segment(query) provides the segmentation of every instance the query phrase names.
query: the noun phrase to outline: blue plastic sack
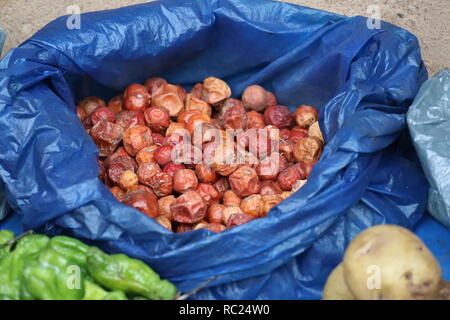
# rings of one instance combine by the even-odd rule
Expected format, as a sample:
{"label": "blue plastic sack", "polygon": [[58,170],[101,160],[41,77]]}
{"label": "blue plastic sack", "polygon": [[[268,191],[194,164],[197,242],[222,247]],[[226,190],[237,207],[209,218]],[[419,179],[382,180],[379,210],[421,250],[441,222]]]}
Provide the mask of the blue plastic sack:
{"label": "blue plastic sack", "polygon": [[438,74],[426,82],[422,87],[408,112],[407,117],[408,126],[416,149],[424,170],[426,176],[430,184],[428,203],[427,207],[429,212],[438,220],[450,229],[450,128],[450,69],[442,71]]}
{"label": "blue plastic sack", "polygon": [[[80,30],[67,30],[65,16],[53,21],[0,62],[0,177],[5,181],[7,200],[14,210],[24,215],[23,226],[52,234],[64,233],[92,242],[111,252],[123,252],[146,261],[165,278],[174,282],[185,293],[214,276],[219,277],[194,298],[254,299],[320,298],[322,287],[329,273],[340,260],[348,241],[363,229],[379,223],[394,223],[411,228],[417,224],[424,211],[428,186],[405,133],[405,113],[423,81],[427,78],[416,38],[406,31],[383,22],[380,29],[369,29],[363,16],[350,18],[285,3],[257,0],[189,0],[150,3],[103,12],[82,14]],[[150,76],[162,76],[187,88],[208,76],[218,76],[230,84],[234,96],[239,97],[246,86],[257,83],[274,92],[281,103],[294,108],[301,104],[311,104],[320,109],[320,124],[327,142],[321,159],[312,172],[309,182],[297,193],[274,208],[266,217],[215,235],[205,229],[175,235],[139,212],[118,202],[98,178],[97,156],[99,152],[75,115],[75,99],[90,94],[109,98],[132,82],[142,82]]]}

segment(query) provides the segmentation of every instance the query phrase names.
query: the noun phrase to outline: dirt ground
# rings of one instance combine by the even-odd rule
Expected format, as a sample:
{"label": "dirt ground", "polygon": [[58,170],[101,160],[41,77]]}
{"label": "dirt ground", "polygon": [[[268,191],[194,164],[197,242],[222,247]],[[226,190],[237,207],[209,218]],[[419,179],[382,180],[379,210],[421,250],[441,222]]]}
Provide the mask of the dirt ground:
{"label": "dirt ground", "polygon": [[[382,19],[407,29],[413,33],[420,39],[423,56],[431,75],[445,68],[450,68],[450,60],[448,56],[450,52],[450,0],[288,0],[288,2],[320,9],[350,16],[359,15],[365,16],[370,15],[369,6],[378,5]],[[67,6],[78,5],[82,12],[94,11],[114,8],[148,1],[132,0],[60,0],[56,1],[46,0],[0,0],[0,26],[7,31],[7,35],[3,55],[29,37],[47,23],[57,17],[66,14]]]}

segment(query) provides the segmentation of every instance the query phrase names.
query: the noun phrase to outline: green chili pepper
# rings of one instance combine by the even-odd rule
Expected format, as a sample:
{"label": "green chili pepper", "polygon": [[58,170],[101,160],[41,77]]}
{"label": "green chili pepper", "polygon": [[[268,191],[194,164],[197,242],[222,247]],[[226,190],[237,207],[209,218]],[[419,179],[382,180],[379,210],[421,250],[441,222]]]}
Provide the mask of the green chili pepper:
{"label": "green chili pepper", "polygon": [[128,300],[124,292],[122,291],[113,291],[109,292],[105,290],[96,284],[90,281],[86,280],[85,283],[85,295],[83,299],[84,300]]}
{"label": "green chili pepper", "polygon": [[3,299],[32,299],[33,297],[27,289],[23,287],[23,274],[26,264],[36,258],[41,250],[42,250],[47,246],[49,239],[47,236],[43,235],[32,234],[20,239],[17,243],[13,251],[8,252],[0,261],[0,296]]}
{"label": "green chili pepper", "polygon": [[23,272],[24,282],[26,288],[36,299],[47,300],[79,300],[83,298],[85,294],[85,280],[80,267],[76,263],[76,259],[72,260],[70,257],[66,257],[50,248],[47,248],[38,255],[37,259],[29,261]]}
{"label": "green chili pepper", "polygon": [[121,290],[130,294],[143,296],[147,298],[156,300],[163,299],[172,299],[176,294],[176,288],[173,284],[166,280],[161,280],[158,274],[140,260],[133,259],[123,254],[107,255],[99,249],[95,247],[91,247],[87,253],[87,264],[90,275],[101,285],[111,290]]}
{"label": "green chili pepper", "polygon": [[6,246],[5,244],[13,240],[15,236],[13,232],[9,230],[1,230],[0,233],[0,260],[8,253],[9,253],[11,247],[10,245]]}
{"label": "green chili pepper", "polygon": [[119,290],[115,290],[115,291],[108,292],[106,296],[102,299],[105,300],[128,300],[128,299],[124,292]]}
{"label": "green chili pepper", "polygon": [[77,265],[84,269],[86,266],[86,254],[89,248],[90,247],[79,240],[65,236],[56,236],[51,238],[49,243],[49,247],[62,255],[66,257],[70,257],[70,259],[74,261]]}

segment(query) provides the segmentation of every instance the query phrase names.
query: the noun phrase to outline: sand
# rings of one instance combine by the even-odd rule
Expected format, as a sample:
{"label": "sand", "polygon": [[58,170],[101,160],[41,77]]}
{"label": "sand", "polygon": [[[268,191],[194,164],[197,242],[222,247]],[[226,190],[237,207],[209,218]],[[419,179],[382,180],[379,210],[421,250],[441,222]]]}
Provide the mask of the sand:
{"label": "sand", "polygon": [[[450,0],[308,0],[288,0],[288,2],[338,13],[349,16],[359,15],[368,16],[368,7],[375,4],[379,7],[382,19],[402,27],[414,33],[420,40],[423,58],[431,75],[445,68],[450,68],[450,61],[449,57],[450,51]],[[137,0],[52,0],[0,0],[0,25],[7,33],[3,56],[12,48],[17,46],[50,21],[65,14],[68,6],[76,4],[81,8],[82,12],[94,11],[108,9],[145,2]]]}

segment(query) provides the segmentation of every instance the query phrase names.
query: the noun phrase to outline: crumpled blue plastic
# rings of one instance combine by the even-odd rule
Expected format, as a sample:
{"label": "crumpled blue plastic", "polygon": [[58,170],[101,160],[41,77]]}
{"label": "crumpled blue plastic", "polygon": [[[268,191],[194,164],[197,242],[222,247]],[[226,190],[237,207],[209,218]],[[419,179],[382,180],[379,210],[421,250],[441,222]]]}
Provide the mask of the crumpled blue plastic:
{"label": "crumpled blue plastic", "polygon": [[[24,215],[23,226],[52,234],[65,233],[100,246],[110,252],[122,252],[144,260],[165,278],[174,282],[182,292],[187,292],[214,276],[219,277],[193,297],[200,299],[318,299],[328,274],[340,261],[346,245],[360,231],[375,224],[394,223],[411,228],[417,224],[424,212],[428,186],[405,132],[405,113],[427,75],[421,57],[417,39],[407,31],[383,22],[380,29],[369,29],[364,17],[346,17],[285,3],[255,0],[179,0],[150,3],[108,11],[82,14],[80,30],[67,30],[66,16],[53,21],[20,46],[9,53],[0,63],[0,177],[5,183],[6,198],[14,210]],[[321,159],[312,172],[308,183],[294,195],[274,208],[266,217],[215,235],[205,229],[175,235],[139,212],[118,202],[98,179],[97,149],[74,113],[76,99],[89,94],[109,98],[132,82],[142,82],[151,76],[161,76],[188,89],[195,83],[209,76],[217,76],[229,82],[235,97],[239,97],[246,86],[257,83],[274,92],[281,103],[293,108],[303,104],[315,105],[320,111],[320,124],[327,142]]]}
{"label": "crumpled blue plastic", "polygon": [[449,124],[450,116],[450,69],[442,71],[426,82],[421,88],[412,105],[407,114],[407,122],[410,133],[426,176],[430,184],[429,196],[428,200],[427,209],[434,217],[448,228],[450,228],[450,143],[449,139],[450,135],[450,128]]}

